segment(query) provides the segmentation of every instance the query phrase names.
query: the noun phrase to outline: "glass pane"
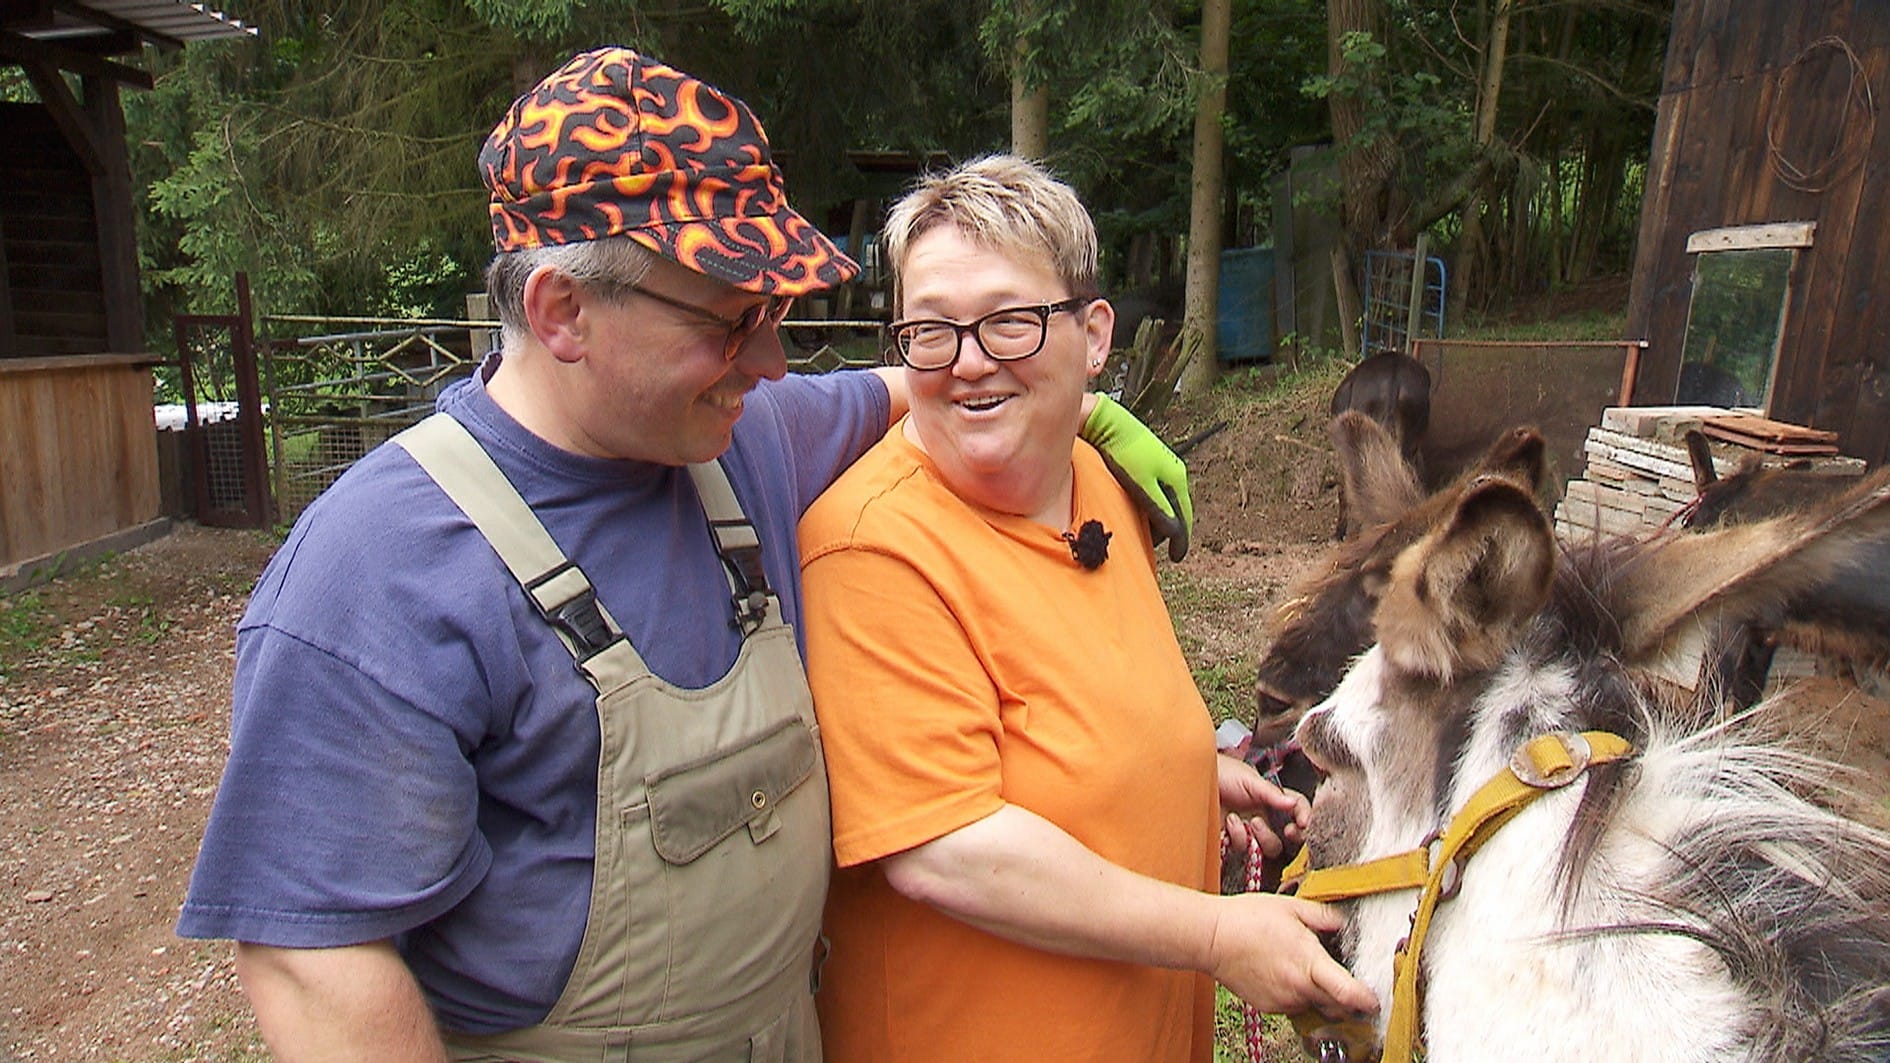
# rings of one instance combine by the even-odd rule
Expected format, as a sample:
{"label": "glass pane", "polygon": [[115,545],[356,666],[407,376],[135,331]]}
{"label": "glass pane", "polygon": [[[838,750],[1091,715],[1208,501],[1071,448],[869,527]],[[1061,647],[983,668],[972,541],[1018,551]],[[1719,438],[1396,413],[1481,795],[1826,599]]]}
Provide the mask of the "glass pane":
{"label": "glass pane", "polygon": [[1795,251],[1787,247],[1701,253],[1698,258],[1676,402],[1765,408],[1788,294],[1787,287]]}

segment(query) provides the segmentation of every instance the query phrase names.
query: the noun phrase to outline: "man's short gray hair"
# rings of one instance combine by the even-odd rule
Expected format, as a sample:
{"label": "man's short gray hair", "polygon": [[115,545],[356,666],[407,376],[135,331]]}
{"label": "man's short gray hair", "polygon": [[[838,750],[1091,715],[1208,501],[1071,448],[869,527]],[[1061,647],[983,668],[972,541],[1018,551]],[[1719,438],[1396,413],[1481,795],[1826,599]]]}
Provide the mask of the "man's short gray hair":
{"label": "man's short gray hair", "polygon": [[[1004,253],[1046,258],[1072,296],[1094,297],[1100,294],[1098,279],[1098,242],[1093,220],[1073,189],[1040,165],[1012,154],[982,156],[945,172],[925,176],[892,208],[882,231],[883,248],[898,277],[912,243],[929,230],[950,223],[978,243]],[[903,305],[902,283],[895,293]]]}
{"label": "man's short gray hair", "polygon": [[628,237],[612,237],[595,240],[552,245],[496,254],[489,264],[485,275],[489,306],[498,316],[507,346],[523,338],[528,330],[524,306],[525,283],[536,269],[548,265],[608,299],[619,300],[646,276],[659,256]]}

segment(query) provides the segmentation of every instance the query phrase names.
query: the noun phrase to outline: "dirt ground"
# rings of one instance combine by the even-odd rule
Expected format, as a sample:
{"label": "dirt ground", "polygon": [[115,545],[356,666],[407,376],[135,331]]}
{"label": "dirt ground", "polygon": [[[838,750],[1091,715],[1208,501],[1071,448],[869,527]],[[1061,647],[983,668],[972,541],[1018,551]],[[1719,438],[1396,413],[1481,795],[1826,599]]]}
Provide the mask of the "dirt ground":
{"label": "dirt ground", "polygon": [[[230,969],[227,944],[180,941],[171,931],[226,749],[232,636],[251,584],[275,545],[264,535],[181,526],[169,537],[0,602],[0,1063],[33,1060],[245,1060],[267,1058]],[[1199,519],[1194,548],[1184,563],[1164,566],[1163,580],[1185,645],[1212,707],[1221,715],[1247,715],[1263,618],[1290,578],[1320,552],[1336,518],[1336,474],[1324,441],[1324,405],[1338,374],[1326,369],[1275,392],[1257,378],[1232,382],[1200,405],[1172,412],[1162,425],[1171,438],[1184,438],[1225,420],[1227,425],[1188,454]],[[1875,790],[1854,800],[1858,813],[1890,827],[1890,705],[1821,679],[1801,692],[1803,726],[1828,753],[1864,768]]]}

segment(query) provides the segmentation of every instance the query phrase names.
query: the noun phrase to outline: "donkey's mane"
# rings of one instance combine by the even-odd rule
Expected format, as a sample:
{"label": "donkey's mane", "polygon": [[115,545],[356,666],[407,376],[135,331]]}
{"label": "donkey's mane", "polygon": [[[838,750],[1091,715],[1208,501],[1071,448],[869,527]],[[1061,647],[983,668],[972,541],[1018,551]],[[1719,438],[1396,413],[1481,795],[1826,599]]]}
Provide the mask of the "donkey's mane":
{"label": "donkey's mane", "polygon": [[1643,802],[1688,808],[1692,814],[1672,834],[1652,838],[1667,858],[1626,897],[1633,915],[1609,925],[1571,927],[1570,937],[1657,933],[1686,935],[1712,948],[1762,1012],[1752,1058],[1764,1060],[1844,1059],[1881,1060],[1890,1043],[1890,837],[1840,816],[1814,800],[1840,783],[1846,769],[1792,749],[1784,728],[1760,705],[1745,713],[1725,715],[1716,690],[1687,691],[1626,667],[1618,578],[1641,551],[1634,543],[1606,543],[1562,552],[1548,603],[1512,650],[1511,662],[1572,673],[1573,702],[1561,726],[1617,732],[1638,750],[1629,761],[1593,769],[1567,839],[1554,888],[1564,913],[1573,911],[1584,891],[1612,873],[1597,860],[1611,832]]}

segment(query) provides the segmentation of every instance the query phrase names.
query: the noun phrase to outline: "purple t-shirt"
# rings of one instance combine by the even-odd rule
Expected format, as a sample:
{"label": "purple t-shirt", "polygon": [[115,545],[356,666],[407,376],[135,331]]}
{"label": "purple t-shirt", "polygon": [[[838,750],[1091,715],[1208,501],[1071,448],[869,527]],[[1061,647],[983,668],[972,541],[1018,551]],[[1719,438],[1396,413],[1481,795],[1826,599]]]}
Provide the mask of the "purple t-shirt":
{"label": "purple t-shirt", "polygon": [[[599,735],[592,689],[482,536],[402,448],[384,445],[362,459],[304,513],[261,577],[238,629],[231,751],[177,930],[180,934],[289,947],[337,946],[393,937],[445,1027],[482,1034],[538,1023],[549,1012],[571,971],[587,918],[593,856]],[[496,406],[476,378],[453,385],[437,402],[483,444],[659,677],[680,687],[703,688],[725,674],[740,651],[726,579],[686,469],[575,456],[536,438]],[[795,524],[809,503],[887,428],[888,393],[870,373],[847,372],[763,383],[750,394],[724,462],[736,495],[759,533],[767,578],[798,634],[801,600]]]}

